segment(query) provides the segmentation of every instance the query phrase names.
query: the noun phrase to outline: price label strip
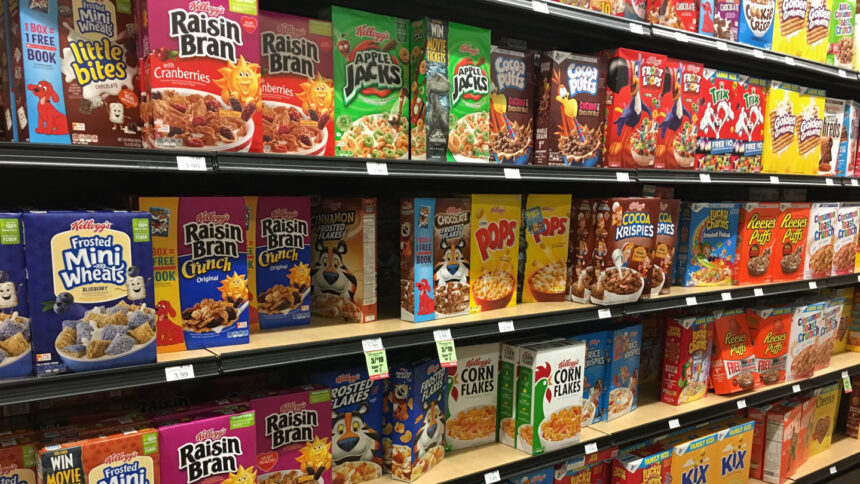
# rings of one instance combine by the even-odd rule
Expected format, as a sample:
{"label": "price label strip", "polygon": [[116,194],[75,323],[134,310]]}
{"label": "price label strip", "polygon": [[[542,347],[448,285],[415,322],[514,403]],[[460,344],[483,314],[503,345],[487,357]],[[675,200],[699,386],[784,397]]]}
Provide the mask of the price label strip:
{"label": "price label strip", "polygon": [[498,470],[493,470],[495,471],[488,472],[484,474],[484,478],[485,484],[493,484],[501,481],[500,474]]}
{"label": "price label strip", "polygon": [[515,331],[514,323],[513,320],[505,320],[503,321],[499,321],[498,324],[499,332],[502,333],[511,332]]}
{"label": "price label strip", "polygon": [[436,342],[437,352],[442,367],[452,367],[457,366],[457,358],[455,346],[450,329],[434,330],[434,338]]}
{"label": "price label strip", "polygon": [[362,340],[362,344],[365,356],[368,373],[370,380],[387,379],[389,375],[388,370],[387,357],[386,352],[382,344],[381,338],[371,338]]}
{"label": "price label strip", "polygon": [[187,365],[175,366],[165,368],[165,377],[167,382],[186,380],[195,378],[194,368],[192,364]]}

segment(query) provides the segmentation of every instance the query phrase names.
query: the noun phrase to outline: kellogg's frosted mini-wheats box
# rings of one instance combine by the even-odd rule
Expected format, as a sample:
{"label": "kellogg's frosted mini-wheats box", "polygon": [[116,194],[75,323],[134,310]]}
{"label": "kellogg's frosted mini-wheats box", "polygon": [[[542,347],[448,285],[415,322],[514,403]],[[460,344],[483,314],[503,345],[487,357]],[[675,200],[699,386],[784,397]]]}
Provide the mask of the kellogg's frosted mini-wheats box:
{"label": "kellogg's frosted mini-wheats box", "polygon": [[0,283],[0,379],[20,377],[32,374],[33,365],[28,296],[22,218],[20,213],[0,213],[0,268],[1,272]]}
{"label": "kellogg's frosted mini-wheats box", "polygon": [[153,257],[150,233],[150,214],[138,212],[30,212],[24,214],[31,326],[37,374],[89,371],[155,362],[156,345],[153,276]]}

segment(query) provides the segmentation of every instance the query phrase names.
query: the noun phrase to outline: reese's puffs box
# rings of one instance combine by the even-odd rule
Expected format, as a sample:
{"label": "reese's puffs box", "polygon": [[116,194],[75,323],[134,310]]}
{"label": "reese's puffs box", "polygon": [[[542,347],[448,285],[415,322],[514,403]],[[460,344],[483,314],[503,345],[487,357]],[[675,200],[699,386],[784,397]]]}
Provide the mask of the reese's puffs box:
{"label": "reese's puffs box", "polygon": [[517,286],[519,225],[521,221],[521,195],[495,195],[473,194],[472,199],[470,278],[470,312],[480,312],[512,306],[516,304],[515,293]]}
{"label": "reese's puffs box", "polygon": [[786,282],[803,278],[804,260],[806,256],[806,249],[807,233],[811,225],[810,214],[811,205],[807,203],[781,203],[776,228],[772,253],[771,274],[772,282]]}
{"label": "reese's puffs box", "polygon": [[[162,481],[160,476],[158,431],[154,429],[140,430],[127,430],[109,435],[57,445],[50,445],[40,450],[37,463],[40,482],[86,482],[90,483],[135,482],[157,484]],[[71,475],[83,476],[80,481],[66,480]],[[175,447],[170,450],[175,453]],[[165,482],[180,482],[169,480]]]}
{"label": "reese's puffs box", "polygon": [[748,202],[740,204],[740,210],[736,251],[735,267],[733,273],[733,284],[759,284],[771,282],[771,269],[772,253],[775,247],[775,238],[780,210],[779,203]]}

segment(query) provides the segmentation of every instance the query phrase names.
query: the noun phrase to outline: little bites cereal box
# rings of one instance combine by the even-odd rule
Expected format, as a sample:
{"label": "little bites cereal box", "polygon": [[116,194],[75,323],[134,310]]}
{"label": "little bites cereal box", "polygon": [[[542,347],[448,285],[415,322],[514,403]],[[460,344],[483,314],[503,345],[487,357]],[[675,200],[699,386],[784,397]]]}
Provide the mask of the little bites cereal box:
{"label": "little bites cereal box", "polygon": [[804,278],[804,263],[806,255],[807,235],[810,225],[810,212],[811,204],[805,203],[781,203],[777,223],[772,254],[771,274],[772,282],[785,282]]}
{"label": "little bites cereal box", "polygon": [[775,247],[775,237],[780,210],[779,203],[766,203],[750,202],[741,204],[738,228],[737,253],[733,275],[733,284],[759,284],[771,282],[771,270],[772,253]]}
{"label": "little bites cereal box", "polygon": [[567,255],[568,251],[571,199],[570,195],[553,195],[531,194],[527,196],[523,214],[523,225],[524,231],[521,243],[520,251],[525,253],[522,287],[522,303],[537,302],[563,301],[565,296]]}
{"label": "little bites cereal box", "polygon": [[141,108],[141,116],[145,123],[145,138],[148,145],[155,148],[182,148],[203,151],[261,151],[262,138],[260,52],[260,35],[256,4],[248,1],[230,2],[219,0],[167,3],[155,0],[142,0],[144,62],[143,96],[145,100]]}
{"label": "little bites cereal box", "polygon": [[728,394],[753,389],[759,378],[754,344],[747,322],[746,312],[742,307],[736,309],[715,311],[714,324],[714,340],[715,346],[713,350],[710,375],[715,391],[719,395]]}
{"label": "little bites cereal box", "polygon": [[[767,96],[767,110],[765,118],[765,124],[764,143],[762,159],[762,171],[770,173],[789,173],[793,166],[798,163],[797,152],[797,139],[796,135],[798,119],[800,112],[800,94],[803,88],[796,85],[771,80]],[[775,0],[779,2],[786,0]]]}
{"label": "little bites cereal box", "polygon": [[735,141],[735,130],[733,124],[725,122],[730,117],[734,117],[735,111],[732,105],[735,90],[739,88],[740,75],[733,73],[705,68],[701,86],[702,94],[698,125],[698,134],[696,154],[696,166],[699,171],[733,171],[732,157]]}
{"label": "little bites cereal box", "polygon": [[260,12],[261,71],[263,151],[271,153],[292,153],[302,155],[334,155],[334,88],[332,78],[332,48],[331,23],[273,12]]}
{"label": "little bites cereal box", "polygon": [[516,304],[514,294],[517,286],[519,225],[521,221],[520,195],[484,195],[474,194],[472,198],[471,247],[470,268],[470,312],[480,312],[512,306]]}
{"label": "little bites cereal box", "polygon": [[789,305],[781,306],[753,308],[747,308],[747,323],[754,348],[757,367],[758,379],[755,384],[770,385],[785,381],[787,356],[789,344],[793,312],[793,307]]}
{"label": "little bites cereal box", "polygon": [[[158,430],[149,429],[144,431],[126,430],[110,435],[59,445],[51,445],[39,451],[38,466],[40,482],[75,482],[86,483],[136,482],[157,484],[162,481],[160,477]],[[20,481],[24,484],[32,481]]]}
{"label": "little bites cereal box", "polygon": [[311,308],[312,314],[354,322],[370,322],[376,320],[376,230],[377,202],[375,198],[323,198],[312,200],[311,228],[312,232],[311,277],[312,291]]}
{"label": "little bites cereal box", "polygon": [[662,144],[656,148],[654,168],[685,169],[693,169],[695,165],[697,127],[700,114],[702,94],[701,87],[704,67],[700,64],[670,58],[667,62],[666,81],[668,85],[660,104],[668,104],[665,118],[659,123],[659,134]]}
{"label": "little bites cereal box", "polygon": [[661,400],[674,406],[704,398],[707,392],[707,381],[710,371],[710,356],[712,349],[714,315],[710,314],[699,316],[692,316],[670,319],[666,325]]}
{"label": "little bites cereal box", "polygon": [[499,356],[499,343],[490,343],[457,348],[458,365],[448,368],[447,399],[445,409],[447,434],[445,441],[446,450],[456,450],[496,441],[497,399]]}
{"label": "little bites cereal box", "polygon": [[5,437],[0,444],[0,481],[6,481],[17,484],[36,484],[37,452],[37,443],[28,437],[20,436]]}
{"label": "little bites cereal box", "polygon": [[857,256],[858,232],[858,226],[860,226],[860,204],[856,203],[841,203],[838,209],[836,221],[834,243],[834,252],[831,276],[849,274],[855,272],[855,260]]}
{"label": "little bites cereal box", "polygon": [[838,215],[839,203],[814,203],[811,207],[809,219],[810,226],[807,233],[804,264],[803,279],[811,279],[829,277],[831,273],[835,250],[834,245],[838,228]]}
{"label": "little bites cereal box", "polygon": [[748,173],[757,173],[762,171],[762,154],[763,150],[765,118],[763,111],[766,105],[767,85],[766,80],[741,75],[740,89],[734,91],[734,102],[739,110],[734,130],[736,139],[733,157],[734,168],[737,172]]}
{"label": "little bites cereal box", "polygon": [[774,51],[798,57],[802,57],[806,50],[806,15],[809,8],[809,0],[775,0],[776,8],[772,47]]}
{"label": "little bites cereal box", "polygon": [[330,389],[320,386],[311,385],[282,391],[275,395],[252,399],[249,404],[255,415],[257,481],[263,482],[271,480],[282,482],[286,480],[322,482],[331,481],[332,451],[332,406]]}
{"label": "little bites cereal box", "polygon": [[534,160],[535,96],[537,63],[541,55],[533,51],[519,52],[492,46],[490,73],[491,77],[490,112],[490,138],[491,162],[506,164],[532,164]]}
{"label": "little bites cereal box", "polygon": [[854,48],[855,16],[856,0],[831,0],[830,6],[832,13],[829,26],[828,47],[826,55],[826,64],[847,69],[853,69],[856,53]]}

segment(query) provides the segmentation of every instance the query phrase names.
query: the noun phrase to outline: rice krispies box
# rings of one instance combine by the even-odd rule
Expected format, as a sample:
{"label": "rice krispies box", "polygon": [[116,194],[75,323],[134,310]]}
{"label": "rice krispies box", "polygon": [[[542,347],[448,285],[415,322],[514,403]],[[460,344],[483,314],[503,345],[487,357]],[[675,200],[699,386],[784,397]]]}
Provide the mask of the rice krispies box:
{"label": "rice krispies box", "polygon": [[759,379],[754,341],[747,323],[746,311],[742,308],[719,310],[715,312],[714,327],[714,347],[712,351],[710,375],[715,391],[718,395],[729,394],[752,389],[756,386]]}
{"label": "rice krispies box", "polygon": [[733,165],[736,172],[751,173],[757,173],[762,171],[762,154],[763,150],[765,117],[762,110],[766,107],[767,87],[767,80],[746,76],[741,76],[740,88],[734,91],[734,102],[738,110],[736,124],[734,130],[736,141],[733,156]]}
{"label": "rice krispies box", "polygon": [[30,316],[22,220],[22,215],[18,213],[0,213],[0,267],[2,274],[0,285],[0,379],[26,376],[33,373],[33,359],[31,341]]}
{"label": "rice krispies box", "polygon": [[710,373],[710,355],[712,350],[713,328],[714,317],[712,313],[699,316],[690,316],[669,319],[666,324],[661,400],[674,405],[678,405],[700,399],[707,395],[707,380]]}
{"label": "rice krispies box", "polygon": [[311,306],[312,314],[354,322],[370,322],[376,320],[377,299],[376,288],[376,234],[377,200],[373,198],[314,198],[312,204],[311,229],[312,233],[311,278],[312,289]]}
{"label": "rice krispies box", "polygon": [[735,285],[771,283],[772,270],[770,265],[773,258],[771,253],[776,249],[775,240],[776,230],[780,208],[778,203],[749,202],[740,204],[737,242],[736,246],[737,254],[732,278]]}
{"label": "rice krispies box", "polygon": [[607,332],[607,344],[608,351],[605,377],[607,401],[607,420],[612,420],[635,410],[637,406],[640,355],[641,351],[642,325],[637,324],[627,327]]}
{"label": "rice krispies box", "polygon": [[713,69],[705,68],[701,86],[702,95],[699,115],[697,147],[696,152],[696,168],[701,171],[734,171],[732,157],[735,141],[735,126],[726,120],[734,117],[733,101],[735,97],[735,91],[739,89],[741,78],[738,74]]}
{"label": "rice krispies box", "polygon": [[30,212],[24,214],[23,219],[27,242],[26,250],[31,328],[37,375],[96,370],[155,362],[156,349],[156,328],[153,289],[153,258],[149,214],[138,212]]}
{"label": "rice krispies box", "polygon": [[448,22],[448,73],[450,80],[449,98],[450,106],[447,159],[449,161],[486,163],[490,155],[490,64],[491,50],[489,30],[453,22]]}
{"label": "rice krispies box", "polygon": [[803,279],[811,279],[831,276],[835,250],[834,246],[838,227],[838,203],[813,203],[810,210],[809,225],[806,241],[806,254],[803,266]]}
{"label": "rice krispies box", "polygon": [[472,199],[471,229],[470,286],[470,312],[480,312],[512,306],[516,304],[515,294],[517,286],[519,225],[521,221],[521,195],[495,195],[473,194]]}
{"label": "rice krispies box", "polygon": [[144,135],[147,146],[159,149],[181,148],[199,151],[262,151],[262,120],[260,54],[260,32],[256,3],[250,0],[236,1],[221,0],[170,2],[155,0],[140,0],[143,68],[141,116],[145,124]]}
{"label": "rice krispies box", "polygon": [[699,7],[699,15],[698,32],[702,34],[732,41],[737,41],[739,29],[739,10],[740,0],[701,0]]}
{"label": "rice krispies box", "polygon": [[854,43],[856,0],[831,0],[830,7],[832,14],[829,25],[828,48],[826,54],[826,64],[848,69],[854,69],[854,62],[856,55]]}
{"label": "rice krispies box", "polygon": [[520,52],[492,46],[490,71],[491,79],[490,110],[490,162],[506,164],[532,164],[534,160],[535,101],[537,64],[542,57],[536,51]]}
{"label": "rice krispies box", "polygon": [[571,337],[568,339],[585,342],[586,348],[586,354],[584,362],[584,371],[582,415],[582,427],[586,427],[598,422],[607,420],[608,405],[607,404],[610,384],[607,379],[607,368],[612,362],[612,341],[609,336],[615,332],[605,331],[598,331],[584,335]]}
{"label": "rice krispies box", "polygon": [[789,344],[793,313],[793,308],[790,304],[780,306],[751,308],[747,309],[747,322],[752,340],[759,379],[755,382],[757,386],[764,385],[771,385],[785,381],[787,356]]}
{"label": "rice krispies box", "polygon": [[774,19],[776,13],[775,0],[740,0],[739,6],[740,6],[738,26],[738,41],[756,47],[769,50],[772,46]]}
{"label": "rice krispies box", "polygon": [[324,21],[266,11],[262,11],[259,17],[261,54],[260,63],[262,75],[261,80],[262,111],[261,120],[263,151],[271,153],[292,153],[302,155],[334,155],[334,89],[332,77],[332,50],[331,23]]}
{"label": "rice krispies box", "polygon": [[684,286],[718,286],[731,284],[735,257],[739,210],[739,205],[735,203],[683,203],[682,208],[680,240],[684,241],[678,249],[677,283]]}
{"label": "rice krispies box", "polygon": [[838,209],[835,228],[834,247],[834,252],[831,276],[849,274],[855,272],[855,260],[857,255],[858,235],[858,226],[860,226],[860,204],[856,203],[841,203]]}
{"label": "rice krispies box", "polygon": [[17,484],[36,484],[37,456],[37,443],[30,437],[20,436],[5,436],[0,444],[0,481],[6,481]]}
{"label": "rice krispies box", "polygon": [[664,93],[660,104],[668,106],[665,117],[659,124],[659,136],[662,143],[656,148],[654,168],[684,169],[693,169],[695,165],[697,127],[700,116],[702,93],[701,88],[704,66],[700,64],[669,58],[667,62]]}
{"label": "rice krispies box", "polygon": [[566,271],[569,237],[571,196],[567,195],[530,194],[526,196],[521,227],[520,253],[524,255],[519,257],[519,284],[520,288],[518,300],[526,303],[537,302],[563,301],[565,296],[566,282]]}
{"label": "rice krispies box", "polygon": [[330,389],[319,385],[307,385],[250,400],[249,405],[254,412],[256,439],[256,463],[257,480],[263,482],[270,480],[281,482],[285,480],[324,482],[331,482],[332,452],[332,402]]}
{"label": "rice krispies box", "polygon": [[820,141],[820,158],[817,169],[817,174],[824,176],[836,176],[836,170],[839,157],[840,144],[844,116],[846,107],[846,101],[837,99],[826,98],[824,106],[823,126]]}
{"label": "rice krispies box", "polygon": [[445,411],[447,432],[445,442],[446,450],[454,450],[475,446],[496,441],[497,401],[499,359],[499,343],[494,343],[457,347],[458,365],[448,368],[448,375]]}

